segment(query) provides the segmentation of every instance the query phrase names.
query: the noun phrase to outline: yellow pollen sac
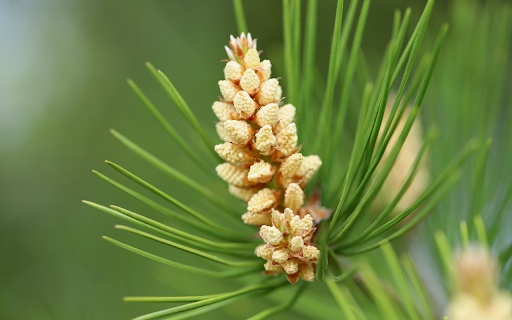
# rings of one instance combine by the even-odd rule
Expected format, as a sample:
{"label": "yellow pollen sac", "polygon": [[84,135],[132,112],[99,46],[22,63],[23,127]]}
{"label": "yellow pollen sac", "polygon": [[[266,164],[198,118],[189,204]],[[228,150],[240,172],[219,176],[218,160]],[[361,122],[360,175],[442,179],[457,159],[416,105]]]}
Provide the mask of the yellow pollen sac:
{"label": "yellow pollen sac", "polygon": [[244,201],[244,202],[248,202],[254,194],[255,194],[260,190],[256,188],[241,188],[233,185],[229,185],[228,191],[234,196]]}
{"label": "yellow pollen sac", "polygon": [[304,258],[302,259],[306,262],[313,261],[317,261],[320,256],[320,251],[317,247],[310,245],[306,246],[304,246],[303,251]]}
{"label": "yellow pollen sac", "polygon": [[250,213],[257,213],[267,211],[274,207],[279,200],[278,198],[272,190],[267,188],[264,188],[256,193],[256,194],[252,196],[248,203],[248,208],[247,208]]}
{"label": "yellow pollen sac", "polygon": [[290,209],[294,211],[297,211],[304,204],[305,194],[298,184],[292,183],[291,183],[285,191],[284,202],[285,207]]}
{"label": "yellow pollen sac", "polygon": [[247,119],[253,116],[254,112],[258,106],[257,104],[246,91],[239,91],[235,96],[233,103],[234,103],[234,109],[237,111],[241,118],[246,119]]}
{"label": "yellow pollen sac", "polygon": [[286,219],[288,222],[294,215],[294,214],[293,210],[289,209],[290,208],[285,208],[283,213],[284,219]]}
{"label": "yellow pollen sac", "polygon": [[306,214],[302,219],[302,222],[305,228],[308,229],[308,230],[313,228],[314,224],[314,220],[310,214]]}
{"label": "yellow pollen sac", "polygon": [[224,127],[224,123],[223,122],[221,123],[216,123],[216,131],[219,137],[224,141],[228,142],[230,138],[229,137]]}
{"label": "yellow pollen sac", "polygon": [[304,280],[310,282],[314,281],[315,279],[315,271],[314,266],[313,264],[309,264],[307,265],[301,265],[299,272],[299,277]]}
{"label": "yellow pollen sac", "polygon": [[293,259],[291,260],[289,260],[282,264],[283,269],[284,269],[287,274],[294,274],[298,272],[299,270],[299,266],[297,261]]}
{"label": "yellow pollen sac", "polygon": [[267,261],[264,265],[265,270],[269,272],[277,272],[275,273],[282,272],[283,270],[283,268],[281,266],[277,265],[272,265],[272,263],[271,261]]}
{"label": "yellow pollen sac", "polygon": [[266,183],[272,180],[274,176],[275,172],[275,167],[268,163],[262,160],[260,160],[260,162],[252,164],[251,166],[248,175],[249,182],[250,181],[262,183]]}
{"label": "yellow pollen sac", "polygon": [[268,213],[254,213],[248,212],[244,214],[243,213],[242,218],[243,222],[246,224],[257,226],[267,225],[267,226],[271,225],[271,221],[270,214]]}
{"label": "yellow pollen sac", "polygon": [[264,244],[263,245],[259,245],[255,250],[255,253],[257,256],[262,258],[268,260],[272,259],[273,254],[273,250],[269,248]]}
{"label": "yellow pollen sac", "polygon": [[260,65],[260,61],[259,54],[257,50],[253,48],[248,50],[245,55],[243,62],[244,67],[250,69],[256,69],[261,66]]}
{"label": "yellow pollen sac", "polygon": [[254,162],[255,156],[247,147],[243,146],[235,145],[231,143],[227,142],[227,143],[216,145],[214,148],[221,158],[226,161],[235,164],[245,164]]}
{"label": "yellow pollen sac", "polygon": [[291,233],[294,234],[300,234],[301,232],[304,228],[301,220],[299,216],[298,215],[294,215],[291,219],[290,221],[290,225]]}
{"label": "yellow pollen sac", "polygon": [[276,95],[274,99],[276,101],[278,101],[282,99],[282,95],[283,91],[281,86],[279,84],[276,91]]}
{"label": "yellow pollen sac", "polygon": [[303,178],[302,182],[300,184],[301,188],[305,189],[305,188],[311,180],[313,176],[318,170],[322,164],[322,162],[320,158],[316,155],[310,155],[312,156],[308,156],[304,157],[303,162],[301,167],[296,174],[298,176]]}
{"label": "yellow pollen sac", "polygon": [[256,133],[256,139],[255,146],[257,150],[266,155],[270,152],[272,147],[276,144],[277,140],[273,133],[272,129],[270,125],[267,125],[262,128]]}
{"label": "yellow pollen sac", "polygon": [[260,64],[259,68],[257,70],[258,75],[260,78],[260,82],[262,83],[266,81],[270,78],[271,74],[271,69],[272,65],[270,61],[271,60],[263,60]]}
{"label": "yellow pollen sac", "polygon": [[245,144],[249,142],[252,138],[254,134],[254,131],[250,125],[246,122],[242,120],[229,120],[224,123],[225,130],[230,142],[241,144]]}
{"label": "yellow pollen sac", "polygon": [[276,227],[282,232],[288,234],[289,232],[288,223],[289,219],[293,214],[293,212],[289,209],[285,209],[284,213],[280,213],[279,211],[272,209],[272,214],[271,212],[272,220],[272,224]]}
{"label": "yellow pollen sac", "polygon": [[277,104],[275,103],[271,103],[267,105],[262,107],[258,110],[254,119],[254,123],[261,127],[268,125],[272,127],[279,121],[279,108]]}
{"label": "yellow pollen sac", "polygon": [[275,126],[274,131],[274,132],[278,133],[292,123],[295,117],[296,112],[296,108],[291,104],[287,104],[285,105],[279,109],[279,119],[280,119],[279,123]]}
{"label": "yellow pollen sac", "polygon": [[279,156],[288,156],[295,152],[297,145],[298,140],[296,127],[295,123],[291,123],[277,135],[277,143],[279,147]]}
{"label": "yellow pollen sac", "polygon": [[285,263],[289,258],[290,256],[288,250],[284,248],[279,249],[273,251],[272,259],[273,260],[278,263],[281,264]]}
{"label": "yellow pollen sac", "polygon": [[276,101],[276,99],[275,99],[279,83],[277,79],[269,79],[269,80],[262,83],[260,88],[255,97],[256,101],[259,105],[266,105],[272,102]]}
{"label": "yellow pollen sac", "polygon": [[289,242],[289,246],[290,250],[295,252],[302,251],[304,244],[303,238],[300,236],[294,236]]}
{"label": "yellow pollen sac", "polygon": [[282,234],[281,231],[276,228],[272,226],[268,227],[270,226],[263,225],[260,230],[260,234],[265,241],[273,245],[277,245],[281,244],[284,239]]}
{"label": "yellow pollen sac", "polygon": [[233,105],[226,103],[218,101],[217,101],[213,103],[212,108],[216,116],[220,121],[233,120],[238,120],[238,116],[236,111]]}
{"label": "yellow pollen sac", "polygon": [[249,171],[248,169],[244,168],[228,163],[224,163],[216,166],[216,171],[219,177],[230,184],[234,185],[238,187],[248,187],[253,184],[247,180],[247,175]]}
{"label": "yellow pollen sac", "polygon": [[218,83],[221,93],[225,101],[232,102],[237,92],[240,91],[240,88],[232,82],[228,80],[220,80]]}
{"label": "yellow pollen sac", "polygon": [[449,310],[449,320],[478,320],[482,319],[503,320],[508,320],[512,319],[512,304],[511,302],[512,298],[508,292],[504,291],[499,291],[489,301],[483,304],[476,298],[470,295],[461,293],[456,294],[450,303]]}
{"label": "yellow pollen sac", "polygon": [[240,87],[246,92],[251,95],[253,95],[257,92],[260,85],[260,80],[258,76],[253,69],[246,69],[244,74],[240,81]]}
{"label": "yellow pollen sac", "polygon": [[297,154],[293,154],[286,159],[281,165],[279,171],[285,179],[286,178],[292,178],[302,165],[303,160],[304,156],[300,153],[295,153]]}
{"label": "yellow pollen sac", "polygon": [[312,215],[307,214],[304,218],[300,219],[299,215],[295,215],[291,218],[290,225],[291,233],[294,235],[300,235],[308,233],[313,227],[313,220],[311,216]]}
{"label": "yellow pollen sac", "polygon": [[498,271],[498,267],[488,250],[482,247],[470,247],[469,249],[461,252],[456,255],[453,265],[455,282],[459,291],[470,295],[480,300],[481,304],[487,302],[495,291],[495,282],[497,278]]}
{"label": "yellow pollen sac", "polygon": [[245,70],[241,65],[234,61],[229,61],[226,65],[224,69],[224,71],[225,79],[228,80],[235,81],[235,82],[240,80],[241,79],[243,75]]}

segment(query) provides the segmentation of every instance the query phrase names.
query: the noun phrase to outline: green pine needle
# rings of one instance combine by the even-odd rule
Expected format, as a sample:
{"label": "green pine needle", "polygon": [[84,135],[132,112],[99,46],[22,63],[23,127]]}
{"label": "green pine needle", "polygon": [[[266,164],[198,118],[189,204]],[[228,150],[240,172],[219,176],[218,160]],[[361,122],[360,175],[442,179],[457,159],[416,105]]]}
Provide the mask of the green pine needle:
{"label": "green pine needle", "polygon": [[143,187],[161,197],[189,214],[206,225],[214,228],[231,236],[235,238],[242,239],[244,238],[238,234],[238,233],[228,229],[212,221],[178,200],[157,188],[135,175],[116,164],[112,162],[106,160],[105,162],[116,170],[132,180]]}
{"label": "green pine needle", "polygon": [[153,115],[164,128],[178,144],[196,164],[202,168],[206,173],[207,171],[209,175],[211,171],[211,166],[205,163],[201,157],[194,151],[190,147],[185,141],[177,132],[152,103],[142,92],[134,82],[130,79],[126,80],[130,86]]}
{"label": "green pine needle", "polygon": [[238,33],[246,33],[247,35],[248,31],[249,33],[246,20],[244,12],[242,0],[233,0],[233,3],[238,30]]}
{"label": "green pine needle", "polygon": [[238,220],[240,216],[239,212],[228,204],[221,200],[220,200],[218,196],[208,189],[165,163],[140,147],[116,131],[111,128],[111,133],[127,147],[134,152],[157,168],[183,183],[199,193],[207,199],[213,204],[220,208],[222,212],[229,213],[230,215]]}
{"label": "green pine needle", "polygon": [[219,238],[232,240],[233,238],[220,231],[216,229],[211,228],[207,225],[201,222],[183,215],[167,208],[146,197],[141,194],[136,192],[117,182],[98,172],[93,170],[94,173],[101,178],[114,186],[132,196],[155,210],[165,215],[181,222],[203,232],[208,234]]}
{"label": "green pine needle", "polygon": [[234,267],[248,267],[261,265],[259,259],[254,259],[250,261],[232,261],[224,259],[197,249],[192,248],[170,241],[150,234],[130,227],[120,225],[116,225],[115,228],[133,233],[155,241],[175,248],[210,260],[222,264]]}
{"label": "green pine needle", "polygon": [[247,319],[250,320],[261,320],[266,319],[274,315],[284,312],[289,309],[293,306],[304,291],[307,288],[308,284],[307,282],[302,282],[304,283],[299,284],[289,300],[283,304],[264,310],[257,314]]}
{"label": "green pine needle", "polygon": [[[466,110],[487,104],[498,105],[505,72],[493,61],[489,62],[489,93],[475,94],[476,99],[463,90],[479,88],[472,77],[459,86],[442,83],[450,77],[442,77],[440,86],[433,79],[437,65],[442,64],[440,72],[450,72],[440,57],[449,27],[444,24],[435,38],[426,29],[433,11],[434,0],[429,0],[407,41],[412,10],[394,11],[391,36],[377,71],[371,69],[372,61],[362,50],[363,38],[369,16],[371,0],[364,0],[355,23],[359,0],[351,0],[344,16],[344,0],[337,1],[326,79],[322,79],[316,62],[317,48],[318,0],[307,0],[304,27],[302,0],[283,0],[282,5],[285,98],[296,107],[299,135],[303,140],[314,139],[304,148],[314,150],[324,163],[305,193],[318,192],[322,206],[334,209],[331,217],[320,223],[313,239],[321,253],[316,265],[316,279],[326,283],[327,290],[312,292],[320,302],[308,301],[315,310],[322,310],[326,291],[332,295],[344,318],[351,320],[382,319],[433,319],[435,310],[412,258],[405,254],[399,256],[390,243],[411,230],[432,213],[461,179],[465,161],[478,150],[478,158],[471,163],[470,188],[472,194],[466,221],[459,222],[462,248],[469,249],[472,238],[485,247],[493,248],[512,197],[512,183],[502,187],[490,172],[497,176],[492,164],[495,160],[490,138],[481,146],[493,124],[498,123],[499,109],[495,106],[487,112],[484,108],[467,117],[460,115]],[[192,229],[190,233],[118,206],[107,207],[88,201],[84,203],[132,224],[137,228],[115,225],[120,229],[219,264],[215,269],[193,266],[164,258],[108,237],[103,238],[121,248],[167,266],[197,275],[221,279],[229,279],[263,272],[264,261],[253,254],[260,240],[249,236],[258,232],[240,223],[241,211],[212,190],[169,165],[115,130],[110,132],[126,147],[158,169],[186,186],[196,195],[223,213],[223,217],[208,218],[188,205],[113,162],[105,162],[135,183],[178,208],[174,211],[96,171],[99,177],[160,213]],[[446,123],[460,124],[461,132],[478,132],[478,138],[466,137],[455,145],[435,141],[443,124],[432,125],[422,142],[421,147],[398,191],[375,217],[370,215],[376,211],[371,205],[382,192],[425,101],[430,86],[437,88],[436,94],[452,104],[472,106],[465,109],[445,110]],[[128,84],[151,113],[196,165],[218,182],[212,166],[221,160],[214,150],[213,139],[167,76],[147,62],[147,68],[203,143],[198,146],[192,145],[181,136],[133,81],[128,79]],[[206,314],[244,298],[268,294],[286,284],[286,278],[282,275],[275,278],[261,277],[258,282],[230,292],[207,295],[172,297],[126,297],[124,301],[171,303],[183,304],[137,317],[133,320],[166,319],[186,319]],[[512,24],[507,18],[512,15],[507,9],[495,18],[485,6],[482,28],[471,27],[477,39],[498,29],[479,51],[475,55],[508,53]],[[435,164],[433,182],[402,212],[390,218],[427,159]],[[249,319],[260,320],[288,311],[306,291],[308,284],[301,280],[288,297],[275,306],[263,310]],[[455,289],[451,277],[452,245],[443,231],[435,234],[448,293]],[[249,32],[242,0],[232,0],[239,33]],[[431,149],[457,150],[463,145],[462,151],[450,161],[426,153]],[[471,55],[449,52],[452,60],[460,57],[466,64],[450,61],[460,71],[473,61]],[[384,259],[379,260],[384,267],[378,269],[370,267],[376,258],[372,255],[354,258],[381,247]],[[499,260],[504,265],[512,258],[512,248],[499,246]],[[455,41],[460,41],[462,17],[465,11],[455,12]],[[475,68],[460,74],[483,76],[486,65],[476,63]],[[498,211],[489,229],[485,227],[487,206]],[[495,206],[488,206],[489,193],[500,192],[503,201]],[[498,140],[498,145],[512,141],[511,129],[503,123],[503,141]],[[430,53],[422,48],[423,39],[435,41]],[[512,267],[502,277],[512,283]],[[507,28],[498,28],[491,23],[494,18]],[[486,125],[472,126],[479,116]],[[232,221],[223,222],[228,217],[240,226],[231,228]],[[455,210],[449,203],[442,210]],[[386,274],[390,284],[379,279]],[[426,108],[436,108],[430,100]],[[436,113],[427,109],[428,116]]]}
{"label": "green pine needle", "polygon": [[261,266],[257,268],[245,269],[235,269],[231,268],[222,271],[205,269],[179,263],[172,260],[169,260],[133,247],[108,237],[104,236],[103,238],[113,244],[127,250],[149,259],[174,268],[177,269],[195,274],[207,276],[215,278],[231,278],[249,274],[257,272],[261,272]]}

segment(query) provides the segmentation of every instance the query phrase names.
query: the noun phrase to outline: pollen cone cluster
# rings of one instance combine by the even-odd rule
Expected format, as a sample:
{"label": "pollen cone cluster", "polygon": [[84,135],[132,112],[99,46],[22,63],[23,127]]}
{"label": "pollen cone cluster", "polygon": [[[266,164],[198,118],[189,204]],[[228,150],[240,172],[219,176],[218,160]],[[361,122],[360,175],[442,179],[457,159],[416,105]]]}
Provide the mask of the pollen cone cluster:
{"label": "pollen cone cluster", "polygon": [[461,253],[456,257],[453,266],[453,273],[455,281],[455,295],[450,304],[450,320],[475,320],[479,319],[512,320],[512,297],[508,292],[497,290],[497,262],[493,259],[488,250],[481,247],[473,247]]}
{"label": "pollen cone cluster", "polygon": [[[276,210],[285,209],[290,219],[294,212],[300,213],[305,201],[305,189],[322,162],[317,155],[304,156],[299,152],[301,147],[298,143],[297,128],[294,122],[296,109],[292,104],[282,104],[282,89],[277,79],[271,77],[272,63],[268,60],[261,61],[256,44],[249,33],[246,37],[243,33],[238,39],[231,36],[230,47],[225,46],[229,59],[224,69],[225,79],[218,82],[222,97],[213,104],[212,108],[219,121],[216,126],[218,135],[226,142],[215,146],[215,150],[225,163],[218,165],[216,169],[218,175],[229,184],[230,193],[247,203],[247,212],[241,216],[245,223],[261,227],[262,232],[275,228]],[[314,277],[314,263],[301,257],[296,257],[287,251],[290,258],[280,264],[270,258],[265,266],[268,273],[286,272],[293,283],[300,277],[311,282]],[[310,215],[305,221],[310,221],[309,230],[313,230],[301,242],[320,253],[310,242],[314,231],[314,223]],[[267,249],[273,251],[277,248],[288,250],[286,239],[283,244]],[[285,238],[292,234],[285,230],[279,231]]]}
{"label": "pollen cone cluster", "polygon": [[291,209],[286,208],[283,213],[272,209],[271,226],[263,225],[260,230],[260,235],[266,243],[257,247],[256,252],[257,256],[267,260],[264,266],[267,274],[276,274],[284,271],[287,275],[288,279],[291,283],[295,283],[299,278],[309,281],[313,281],[315,277],[315,271],[314,267],[320,255],[319,249],[310,243],[315,230],[313,218],[308,214],[301,219],[300,216],[294,214]]}
{"label": "pollen cone cluster", "polygon": [[[389,174],[375,200],[372,204],[373,212],[379,213],[393,200],[405,183],[413,167],[422,145],[424,135],[419,116],[415,121]],[[427,165],[428,153],[421,161],[415,176],[405,192],[391,213],[393,216],[397,216],[411,206],[424,192],[430,184],[430,172]],[[408,116],[412,109],[410,106],[406,106],[404,113],[398,121],[395,131],[391,136],[387,147],[384,152],[382,159],[375,172],[380,172],[398,139],[405,125]],[[392,103],[395,98],[390,98],[383,115],[383,123],[386,124],[391,113]],[[381,126],[378,139],[381,141],[385,125]],[[402,222],[405,223],[414,216],[412,215]]]}

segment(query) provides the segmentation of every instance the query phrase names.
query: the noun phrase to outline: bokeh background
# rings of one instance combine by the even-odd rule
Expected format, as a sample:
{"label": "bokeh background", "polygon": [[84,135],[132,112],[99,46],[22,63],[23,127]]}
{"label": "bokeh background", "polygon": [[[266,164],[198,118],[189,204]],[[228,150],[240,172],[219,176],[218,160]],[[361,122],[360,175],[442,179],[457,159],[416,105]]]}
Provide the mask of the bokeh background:
{"label": "bokeh background", "polygon": [[[169,76],[209,133],[214,134],[212,103],[219,94],[216,82],[223,77],[221,59],[225,59],[224,45],[237,30],[231,1],[200,1],[0,0],[0,319],[126,319],[154,310],[158,306],[126,303],[120,298],[127,295],[157,295],[206,294],[233,289],[233,284],[191,277],[187,274],[163,267],[113,246],[101,239],[101,235],[109,235],[132,244],[148,243],[111,228],[119,221],[80,202],[83,198],[104,204],[117,204],[143,212],[146,208],[90,173],[92,168],[127,183],[102,161],[112,160],[207,214],[216,215],[202,199],[139,159],[111,136],[109,129],[114,128],[170,164],[207,185],[214,183],[197,170],[158,125],[126,84],[126,78],[132,78],[156,104],[191,145],[200,143],[146,69],[144,63],[149,61]],[[512,39],[494,41],[497,31],[510,32],[510,23],[501,20],[503,0],[484,7],[478,1],[450,1],[437,2],[426,36],[427,45],[432,42],[442,23],[447,22],[452,26],[445,50],[421,115],[425,124],[438,123],[442,131],[437,151],[433,151],[433,172],[438,172],[469,138],[476,135],[495,138],[491,154],[489,193],[483,209],[485,221],[512,226],[510,202],[506,201],[511,176],[510,113],[512,89],[509,46]],[[249,27],[265,57],[273,61],[275,75],[283,76],[281,5],[279,1],[244,1]],[[411,29],[427,1],[421,0],[373,1],[362,47],[373,75],[391,33],[393,11],[412,7]],[[463,184],[437,211],[423,232],[428,235],[436,228],[443,227],[448,233],[471,208],[470,193]],[[336,4],[335,0],[322,0],[319,4],[317,61],[320,72],[325,76]],[[215,313],[220,319],[245,317],[271,301],[243,301]],[[510,244],[510,236],[502,232],[496,245],[499,249]],[[161,251],[184,262],[191,258],[176,251]],[[502,206],[500,217],[492,214]],[[328,320],[330,310],[323,310]]]}

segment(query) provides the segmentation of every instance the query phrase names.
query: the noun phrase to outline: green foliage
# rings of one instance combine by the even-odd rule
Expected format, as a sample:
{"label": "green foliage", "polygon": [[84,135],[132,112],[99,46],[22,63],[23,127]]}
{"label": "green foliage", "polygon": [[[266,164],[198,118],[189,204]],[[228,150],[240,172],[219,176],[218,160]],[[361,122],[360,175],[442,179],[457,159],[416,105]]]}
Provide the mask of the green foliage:
{"label": "green foliage", "polygon": [[[427,92],[434,80],[434,72],[442,61],[442,49],[448,33],[448,25],[442,25],[429,52],[416,59],[424,49],[422,45],[435,1],[429,1],[406,43],[412,11],[395,12],[392,32],[376,77],[372,78],[363,71],[365,62],[361,51],[371,0],[363,0],[356,23],[358,0],[350,1],[346,15],[344,0],[339,0],[337,5],[326,80],[320,100],[315,96],[316,64],[317,0],[308,0],[304,34],[302,39],[302,5],[300,0],[283,0],[283,46],[287,99],[297,107],[299,130],[304,137],[314,140],[304,148],[316,151],[323,159],[323,166],[314,186],[322,195],[322,206],[334,209],[331,218],[320,223],[316,240],[322,254],[316,269],[317,279],[325,283],[346,319],[434,319],[433,307],[411,258],[405,254],[400,261],[390,243],[415,227],[432,212],[462,177],[462,165],[475,152],[479,152],[473,188],[475,192],[470,212],[471,224],[461,230],[465,246],[474,235],[484,245],[494,241],[496,232],[491,232],[489,238],[480,215],[485,207],[486,168],[490,157],[490,140],[481,147],[481,139],[462,138],[454,148],[459,154],[448,157],[435,157],[435,177],[429,187],[405,210],[394,217],[390,215],[413,181],[422,161],[440,133],[437,125],[430,128],[409,172],[398,193],[374,219],[370,216],[371,206],[387,180],[424,103],[428,101]],[[209,217],[131,172],[110,161],[105,161],[108,165],[143,188],[167,202],[173,209],[161,205],[98,172],[99,177],[168,217],[185,224],[190,231],[180,230],[118,206],[107,207],[85,200],[86,204],[143,228],[151,233],[125,226],[115,227],[221,265],[221,269],[192,266],[148,252],[109,237],[103,237],[110,243],[164,265],[201,276],[220,278],[233,278],[234,283],[248,281],[240,278],[263,271],[262,262],[251,254],[259,242],[250,236],[256,232],[243,224],[236,204],[218,197],[215,192],[167,164],[113,129],[112,134],[129,149],[155,167],[187,187],[225,215],[229,223]],[[265,295],[285,285],[287,280],[280,276],[273,279],[258,277],[256,282],[227,293],[185,297],[127,297],[126,301],[149,302],[177,302],[185,304],[140,316],[135,319],[185,319],[209,312],[248,296]],[[218,160],[213,150],[213,141],[168,77],[148,63],[147,67],[206,148],[190,147],[133,81],[127,80],[130,86],[152,114],[195,164],[211,176],[214,171],[213,166]],[[251,319],[263,319],[290,309],[306,290],[307,284],[300,284],[284,302],[254,315]],[[392,295],[380,278],[382,270],[372,270],[367,253],[381,247],[385,264],[391,276]],[[441,263],[447,269],[451,254],[449,242],[444,234],[438,233],[435,238],[441,250]],[[239,31],[248,31],[241,1],[234,0],[234,8]],[[508,30],[502,30],[493,41],[504,46]],[[508,262],[512,252],[505,249],[499,257]],[[384,122],[384,114],[389,100],[392,104],[388,119]],[[312,104],[321,105],[318,117],[313,114]],[[358,124],[354,127],[345,126],[349,119]],[[405,111],[410,101],[414,101],[406,118]],[[393,88],[401,75],[396,96]],[[497,117],[498,106],[494,108],[491,117]],[[404,127],[397,129],[400,119],[405,121]],[[391,138],[396,131],[398,138],[391,144]],[[489,132],[482,128],[480,138]],[[447,72],[451,69],[444,66],[441,71]],[[348,146],[343,139],[350,136]],[[504,205],[497,219],[506,210]],[[504,202],[512,196],[510,191]],[[457,122],[456,115],[450,121]],[[356,281],[355,274],[362,280]]]}
{"label": "green foliage", "polygon": [[[373,267],[366,260],[358,264],[357,271],[357,280],[348,279],[341,285],[336,284],[335,279],[326,279],[326,283],[333,296],[340,308],[343,315],[348,319],[435,319],[432,312],[433,307],[420,278],[415,265],[410,256],[405,255],[399,260],[391,244],[387,243],[382,246],[383,261],[378,269],[387,269],[392,276],[389,282],[383,282],[378,276]],[[365,293],[359,296],[359,290]]]}
{"label": "green foliage", "polygon": [[[512,241],[504,225],[511,225],[512,184],[510,178],[512,174],[512,155],[511,151],[512,135],[511,126],[512,122],[510,80],[510,48],[512,36],[512,8],[509,3],[493,1],[483,3],[472,1],[454,1],[450,7],[451,32],[448,38],[446,49],[431,87],[431,93],[426,100],[430,107],[425,114],[429,121],[439,123],[441,132],[445,132],[441,143],[433,146],[432,170],[437,173],[444,169],[445,161],[452,156],[459,145],[471,137],[477,137],[486,142],[477,155],[464,166],[464,171],[471,173],[465,175],[461,182],[439,207],[428,222],[428,234],[440,229],[446,234],[447,242],[454,248],[466,247],[468,242],[479,238],[488,243],[494,255],[499,256],[510,248]],[[505,276],[512,274],[512,265],[510,259],[502,261],[503,285],[512,291],[512,277]],[[461,219],[467,221],[467,225],[460,237],[458,232]],[[430,245],[434,247],[430,236],[426,235]],[[487,240],[483,239],[485,229]]]}

